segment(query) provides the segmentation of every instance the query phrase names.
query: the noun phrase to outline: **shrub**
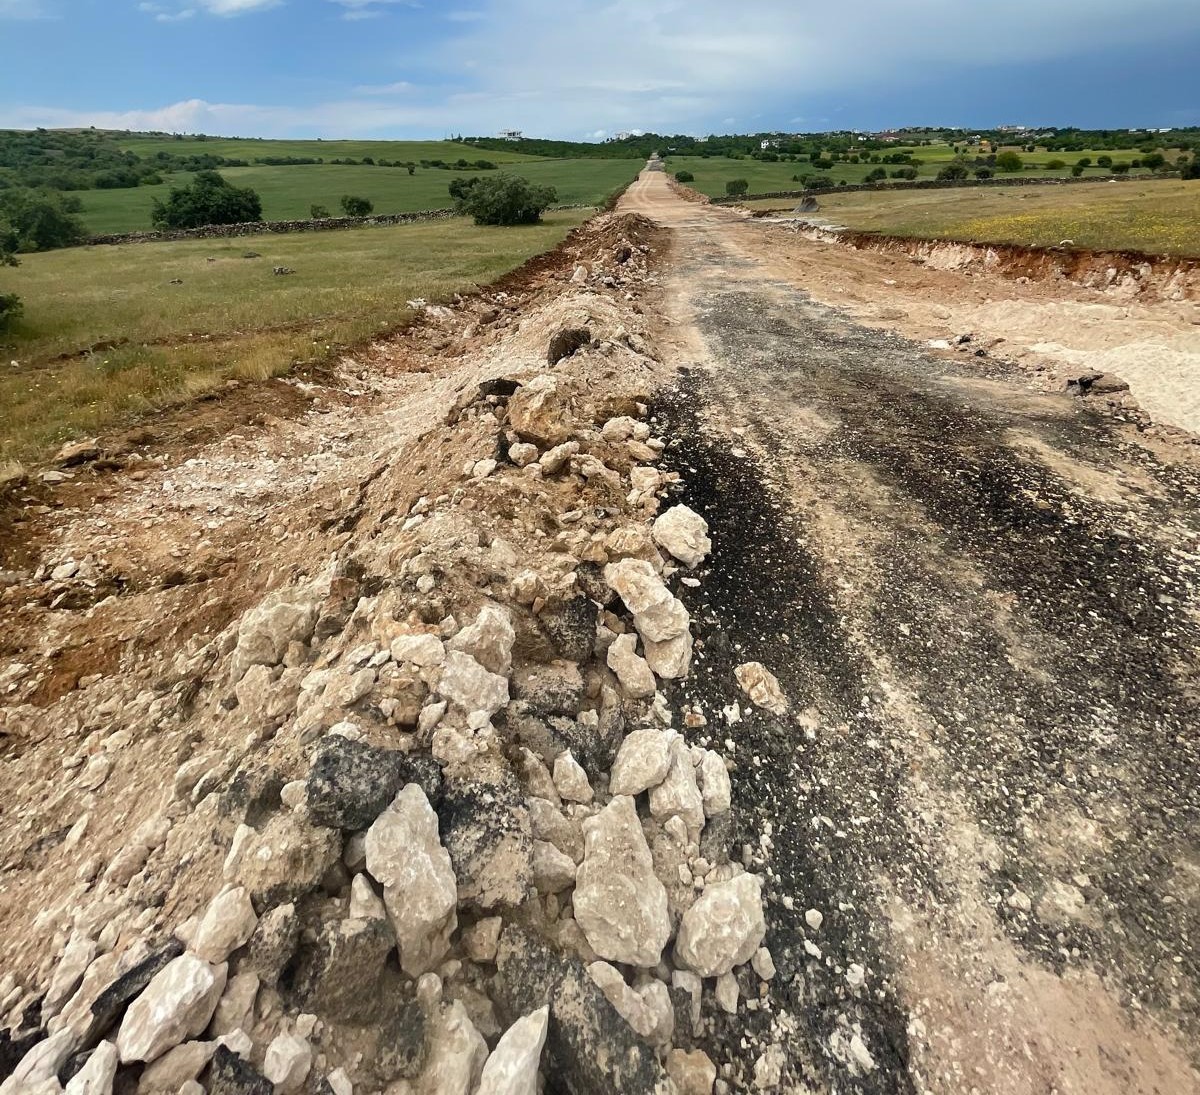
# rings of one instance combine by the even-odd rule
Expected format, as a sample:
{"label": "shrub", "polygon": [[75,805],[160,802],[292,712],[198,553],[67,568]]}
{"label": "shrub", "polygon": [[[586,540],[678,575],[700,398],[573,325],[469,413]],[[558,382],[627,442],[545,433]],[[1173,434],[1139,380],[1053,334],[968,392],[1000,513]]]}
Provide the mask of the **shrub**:
{"label": "shrub", "polygon": [[974,174],[977,179],[991,179],[994,175],[992,168],[985,166],[981,166],[975,170]]}
{"label": "shrub", "polygon": [[1003,172],[1010,173],[1020,172],[1024,168],[1024,163],[1020,156],[1016,153],[1011,151],[1000,152],[996,157],[995,164],[997,169]]}
{"label": "shrub", "polygon": [[872,170],[865,175],[863,180],[865,184],[868,184],[884,180],[888,177],[886,169],[879,167]]}
{"label": "shrub", "polygon": [[689,171],[683,170],[675,173],[675,178],[678,183],[690,183],[694,181],[694,175]]}
{"label": "shrub", "polygon": [[190,186],[173,189],[165,203],[158,199],[153,200],[152,222],[155,227],[181,229],[259,221],[262,215],[261,200],[253,189],[234,187],[216,171],[206,170],[197,173]]}
{"label": "shrub", "polygon": [[1077,162],[1077,166],[1084,168],[1091,166],[1092,160],[1088,157],[1082,157]]}
{"label": "shrub", "polygon": [[465,199],[470,191],[478,181],[478,177],[472,177],[468,179],[459,178],[454,180],[449,184],[448,191],[451,197],[457,201]]}
{"label": "shrub", "polygon": [[348,217],[368,217],[373,210],[373,203],[369,200],[358,196],[346,195],[340,199],[341,208]]}
{"label": "shrub", "polygon": [[85,234],[83,226],[74,215],[81,207],[78,197],[64,198],[56,194],[16,188],[0,191],[0,265],[12,265],[11,255],[19,251],[41,251],[71,246],[80,242]]}
{"label": "shrub", "polygon": [[917,169],[912,167],[904,167],[891,172],[891,178],[907,180],[911,181],[916,179],[918,175]]}
{"label": "shrub", "polygon": [[1080,164],[1076,164],[1071,169],[1071,173],[1073,177],[1078,178],[1082,176],[1085,170],[1084,166]]}
{"label": "shrub", "polygon": [[1181,177],[1186,180],[1200,180],[1200,159],[1185,164],[1181,166]]}
{"label": "shrub", "polygon": [[961,181],[966,180],[969,176],[968,168],[964,164],[953,163],[944,167],[938,172],[937,181]]}
{"label": "shrub", "polygon": [[1067,165],[1064,160],[1055,158],[1049,161],[1045,164],[1045,169],[1049,171],[1057,171],[1065,169]]}
{"label": "shrub", "polygon": [[409,176],[415,176],[416,167],[415,165],[410,163],[406,165]]}
{"label": "shrub", "polygon": [[330,217],[330,213],[326,206],[318,204],[314,204],[310,206],[310,215],[311,219],[326,219]]}
{"label": "shrub", "polygon": [[1159,171],[1166,163],[1165,156],[1161,153],[1156,151],[1142,157],[1142,165],[1146,168],[1152,171]]}
{"label": "shrub", "polygon": [[1113,158],[1106,154],[1107,155],[1102,155],[1097,158],[1097,163],[1100,167],[1109,168],[1113,167]]}
{"label": "shrub", "polygon": [[743,179],[735,179],[727,182],[725,187],[726,195],[732,197],[738,197],[743,196],[748,192],[749,184],[747,180]]}
{"label": "shrub", "polygon": [[458,211],[473,216],[476,225],[508,226],[538,223],[543,212],[558,199],[554,188],[533,184],[521,177],[508,174],[501,174],[492,178],[478,179],[457,203]]}
{"label": "shrub", "polygon": [[1121,175],[1128,174],[1131,169],[1131,163],[1114,163],[1111,168],[1111,169],[1114,174]]}

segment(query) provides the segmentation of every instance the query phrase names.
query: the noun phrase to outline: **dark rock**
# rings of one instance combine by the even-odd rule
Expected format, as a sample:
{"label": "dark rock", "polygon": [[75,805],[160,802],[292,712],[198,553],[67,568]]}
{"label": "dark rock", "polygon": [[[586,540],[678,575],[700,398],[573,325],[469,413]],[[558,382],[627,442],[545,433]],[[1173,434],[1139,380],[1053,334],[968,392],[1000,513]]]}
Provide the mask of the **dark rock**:
{"label": "dark rock", "polygon": [[155,975],[184,952],[184,946],[180,941],[173,939],[125,973],[99,994],[91,1006],[91,1021],[80,1043],[81,1049],[92,1048],[115,1024],[120,1019],[129,1003],[144,990]]}
{"label": "dark rock", "polygon": [[584,696],[584,682],[578,667],[574,662],[559,661],[549,664],[536,665],[522,669],[515,674],[512,681],[513,697],[525,703],[525,708],[529,713],[541,718],[559,715],[574,718],[583,706]]}
{"label": "dark rock", "polygon": [[497,955],[497,975],[493,982],[494,999],[509,1023],[549,1003],[550,1019],[544,1062],[549,1090],[563,1090],[578,1095],[666,1093],[668,1081],[651,1048],[640,1041],[600,991],[578,960],[565,956],[528,931],[514,924],[505,925]]}
{"label": "dark rock", "polygon": [[218,1046],[208,1070],[206,1088],[209,1095],[274,1095],[274,1085],[247,1061],[224,1046]]}
{"label": "dark rock", "polygon": [[356,830],[367,828],[392,801],[400,789],[409,783],[418,783],[432,802],[436,802],[442,792],[440,767],[430,757],[411,757],[403,753],[381,748],[333,734],[325,737],[320,744],[307,780],[307,801],[310,814],[318,824],[333,828]]}
{"label": "dark rock", "polygon": [[543,633],[553,646],[559,657],[569,661],[581,663],[590,659],[595,644],[598,609],[595,603],[585,595],[565,600],[557,599],[549,601],[538,616],[537,621]]}
{"label": "dark rock", "polygon": [[478,386],[478,399],[487,400],[492,397],[506,399],[512,396],[521,385],[518,381],[508,378],[499,377],[482,381]]}
{"label": "dark rock", "polygon": [[550,342],[547,355],[548,362],[552,365],[575,354],[578,350],[591,344],[592,340],[591,332],[586,328],[563,328],[554,335]]}
{"label": "dark rock", "polygon": [[1115,375],[1099,373],[1090,373],[1067,381],[1068,391],[1074,390],[1076,394],[1082,395],[1097,394],[1113,394],[1129,390],[1129,384]]}
{"label": "dark rock", "polygon": [[609,773],[621,740],[623,723],[602,716],[598,727],[589,726],[576,720],[562,716],[539,717],[531,713],[523,701],[516,701],[507,708],[507,738],[535,752],[550,768],[562,752],[570,750],[593,782]]}
{"label": "dark rock", "polygon": [[442,842],[451,857],[458,883],[459,900],[473,903],[484,909],[519,905],[526,898],[531,878],[532,839],[527,808],[519,783],[503,761],[492,758],[472,767],[470,778],[450,778],[446,781],[441,802],[437,805]]}
{"label": "dark rock", "polygon": [[291,993],[304,1007],[327,1021],[364,1024],[373,1019],[384,992],[384,980],[388,972],[387,957],[396,945],[395,933],[386,920],[342,920],[325,923],[314,945],[303,950],[299,956],[291,980]]}
{"label": "dark rock", "polygon": [[261,916],[249,940],[236,959],[236,973],[252,972],[258,975],[264,985],[273,986],[277,983],[284,969],[293,958],[299,941],[300,923],[293,904],[285,904],[272,909]]}
{"label": "dark rock", "polygon": [[802,213],[817,212],[820,208],[819,202],[815,198],[810,196],[803,199],[797,207],[796,211]]}
{"label": "dark rock", "polygon": [[15,1036],[11,1030],[0,1030],[0,1081],[7,1079],[12,1073],[28,1051],[43,1037],[40,1031],[17,1032]]}
{"label": "dark rock", "polygon": [[[294,814],[280,812],[272,815],[258,831],[249,851],[242,859],[237,870],[237,881],[249,891],[256,910],[267,909],[286,902],[294,902],[320,887],[329,870],[341,857],[343,845],[342,833],[337,830],[300,822]],[[265,860],[254,853],[255,848],[271,849],[271,857]]]}
{"label": "dark rock", "polygon": [[618,248],[615,253],[615,259],[619,265],[623,265],[627,263],[633,254],[632,248],[626,245]]}
{"label": "dark rock", "polygon": [[365,1048],[364,1060],[370,1061],[381,1086],[398,1079],[416,1079],[424,1066],[428,1052],[426,1018],[416,999],[415,986],[410,982],[402,982],[397,971],[395,986],[390,986],[377,1003],[369,1029],[378,1038],[374,1046]]}
{"label": "dark rock", "polygon": [[263,766],[248,766],[237,771],[220,799],[219,810],[224,816],[236,816],[252,827],[258,828],[280,809],[280,794],[285,781],[277,771]]}

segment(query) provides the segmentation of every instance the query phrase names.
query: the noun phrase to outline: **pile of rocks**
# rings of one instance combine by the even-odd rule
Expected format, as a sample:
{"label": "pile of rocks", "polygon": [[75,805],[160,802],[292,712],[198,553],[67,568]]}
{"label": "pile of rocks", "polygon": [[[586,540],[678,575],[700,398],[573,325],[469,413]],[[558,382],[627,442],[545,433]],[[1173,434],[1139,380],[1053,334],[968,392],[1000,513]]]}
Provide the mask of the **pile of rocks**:
{"label": "pile of rocks", "polygon": [[[42,986],[0,985],[10,1028],[0,1046],[12,1069],[0,1092],[106,1091],[530,1093],[540,1090],[702,1092],[727,1090],[702,1046],[713,1008],[735,1013],[747,984],[772,978],[760,879],[727,857],[732,790],[725,757],[687,741],[698,714],[678,726],[660,684],[686,677],[694,657],[690,615],[671,585],[697,582],[711,547],[704,518],[682,505],[659,511],[672,477],[654,467],[664,447],[636,396],[598,395],[589,370],[635,377],[653,361],[580,282],[569,319],[594,334],[566,357],[474,381],[461,390],[423,451],[467,452],[455,482],[398,507],[385,475],[373,487],[356,533],[317,576],[276,589],[212,642],[181,655],[197,685],[178,711],[149,696],[126,713],[141,728],[227,721],[245,728],[247,749],[227,755],[187,748],[160,812],[131,834],[119,856],[83,871],[73,913],[46,914],[62,937],[61,956]],[[787,704],[762,666],[747,668],[743,686],[757,705]],[[607,259],[632,278],[645,252],[622,238]],[[79,775],[100,788],[113,764],[104,752]],[[86,842],[87,819],[66,840]]]}

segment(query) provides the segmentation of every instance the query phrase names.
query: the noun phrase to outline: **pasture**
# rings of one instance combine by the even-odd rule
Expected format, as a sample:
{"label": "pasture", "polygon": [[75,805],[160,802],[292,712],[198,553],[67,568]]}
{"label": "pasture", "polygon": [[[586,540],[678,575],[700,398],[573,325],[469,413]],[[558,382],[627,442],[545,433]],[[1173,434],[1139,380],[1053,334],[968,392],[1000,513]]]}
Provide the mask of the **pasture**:
{"label": "pasture", "polygon": [[[1031,188],[970,188],[922,191],[831,193],[819,195],[820,219],[858,230],[913,237],[1052,246],[1069,239],[1079,246],[1103,250],[1135,250],[1149,253],[1200,257],[1200,182],[1168,179],[1120,182],[1110,181],[1061,187]],[[795,202],[772,200],[748,203],[751,208],[791,210]]]}
{"label": "pasture", "polygon": [[[220,169],[221,174],[236,186],[251,187],[261,195],[264,220],[307,219],[312,204],[324,205],[334,217],[342,215],[338,202],[344,194],[359,196],[372,200],[375,213],[384,214],[448,208],[454,204],[447,190],[453,180],[496,172],[465,172],[419,167],[411,177],[405,168],[327,165],[259,166]],[[557,189],[559,204],[601,204],[614,192],[631,181],[643,165],[643,161],[586,159],[568,160],[526,160],[517,164],[506,164],[499,169]],[[192,176],[178,172],[162,185],[116,190],[90,190],[77,193],[84,207],[81,216],[88,230],[96,234],[150,231],[153,199],[165,199],[171,189],[186,184]],[[272,148],[268,155],[309,155],[308,151],[287,152]],[[487,158],[499,163],[490,153],[477,153],[472,148],[473,158]],[[298,145],[305,142],[257,142],[272,145]],[[379,148],[374,154],[390,159]]]}
{"label": "pasture", "polygon": [[[405,325],[411,318],[410,299],[440,300],[495,280],[528,259],[555,246],[590,214],[587,210],[549,213],[541,225],[510,228],[477,228],[466,218],[391,227],[59,250],[23,256],[19,269],[3,271],[0,288],[21,293],[26,314],[0,340],[6,365],[0,375],[0,463],[37,459],[66,439],[94,433],[152,409],[175,404],[215,388],[229,378],[260,379],[285,373],[297,363],[326,361],[346,348]],[[273,276],[274,265],[295,269],[291,276]]]}

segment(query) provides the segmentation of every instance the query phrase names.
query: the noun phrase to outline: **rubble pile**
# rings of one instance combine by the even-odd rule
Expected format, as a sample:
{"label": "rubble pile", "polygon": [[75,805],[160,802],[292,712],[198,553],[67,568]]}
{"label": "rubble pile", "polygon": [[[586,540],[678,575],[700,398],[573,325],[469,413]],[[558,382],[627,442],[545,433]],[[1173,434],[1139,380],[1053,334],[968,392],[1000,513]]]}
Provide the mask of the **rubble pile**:
{"label": "rubble pile", "polygon": [[[688,611],[671,590],[679,580],[700,581],[711,546],[705,521],[686,507],[663,505],[673,475],[656,468],[663,449],[645,405],[657,367],[631,303],[634,288],[652,278],[645,221],[605,216],[592,226],[564,291],[513,325],[482,358],[457,374],[436,422],[358,491],[351,519],[329,526],[309,573],[291,575],[215,637],[177,652],[167,672],[97,679],[49,707],[10,712],[8,727],[33,743],[54,740],[49,721],[74,728],[55,794],[76,815],[46,853],[71,872],[34,921],[45,945],[33,976],[0,979],[0,1092],[304,1092],[473,1093],[727,1091],[702,1043],[712,1009],[736,1012],[745,985],[772,977],[760,879],[727,856],[731,783],[724,754],[690,742],[662,687],[687,675],[695,654]],[[767,669],[749,666],[742,685],[757,704],[780,709],[787,703]],[[172,758],[172,768],[131,783],[144,741]]]}

